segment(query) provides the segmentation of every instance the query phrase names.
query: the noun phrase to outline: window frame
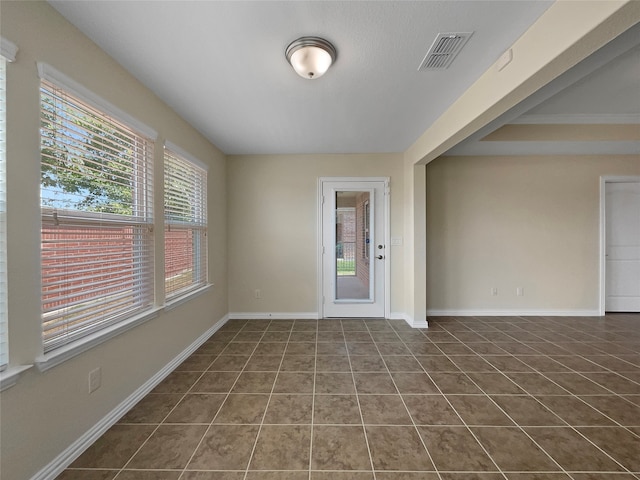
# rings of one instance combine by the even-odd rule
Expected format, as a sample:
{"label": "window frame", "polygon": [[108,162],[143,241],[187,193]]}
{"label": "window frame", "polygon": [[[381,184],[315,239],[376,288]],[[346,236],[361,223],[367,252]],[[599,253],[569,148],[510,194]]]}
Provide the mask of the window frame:
{"label": "window frame", "polygon": [[[142,308],[115,317],[109,320],[97,322],[95,328],[91,326],[82,332],[76,332],[64,339],[46,344],[44,333],[42,338],[44,353],[37,361],[39,368],[45,370],[141,323],[157,316],[159,309],[154,303],[155,293],[153,266],[155,262],[153,225],[154,219],[153,150],[157,144],[157,133],[134,118],[47,64],[37,63],[41,80],[51,84],[107,117],[126,127],[145,140],[146,148],[151,150],[146,155],[146,160],[132,162],[132,169],[145,168],[143,179],[145,191],[144,206],[145,212],[142,217],[133,215],[129,219],[127,215],[94,214],[84,211],[61,211],[61,217],[41,205],[43,224],[60,221],[83,225],[95,225],[99,223],[105,225],[121,224],[130,226],[135,233],[137,228],[149,228],[147,233],[151,251],[147,253],[151,271],[148,276],[149,280],[144,286],[151,300]],[[39,100],[41,105],[43,96],[40,92]]]}
{"label": "window frame", "polygon": [[[164,243],[163,247],[164,255],[164,262],[163,289],[167,306],[173,307],[194,295],[211,287],[208,275],[208,210],[207,206],[208,190],[208,166],[177,145],[169,141],[165,141],[163,153],[163,161],[164,165],[163,182],[164,186],[163,193]],[[168,290],[168,282],[167,270],[170,251],[167,245],[167,235],[172,229],[182,231],[192,231],[191,236],[192,242],[200,242],[200,248],[194,246],[192,250],[191,264],[193,269],[200,269],[196,276],[197,280],[171,291]],[[195,204],[191,206],[197,211],[186,221],[173,221],[167,211],[169,183],[172,178],[167,172],[167,164],[175,159],[191,169],[191,177],[194,181],[190,195],[196,197]],[[195,183],[196,179],[200,183]]]}

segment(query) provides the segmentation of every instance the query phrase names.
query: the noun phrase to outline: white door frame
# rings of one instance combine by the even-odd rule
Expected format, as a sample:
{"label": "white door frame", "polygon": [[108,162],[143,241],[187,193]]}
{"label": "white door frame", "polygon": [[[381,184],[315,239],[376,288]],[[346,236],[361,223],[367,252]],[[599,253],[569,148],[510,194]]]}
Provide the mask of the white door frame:
{"label": "white door frame", "polygon": [[384,218],[383,222],[384,234],[385,254],[383,259],[385,268],[384,279],[384,314],[386,319],[390,318],[390,271],[391,259],[390,236],[390,198],[389,177],[318,177],[317,218],[317,230],[316,234],[317,244],[317,289],[318,319],[324,318],[323,287],[323,247],[322,243],[323,229],[323,182],[384,182],[385,189],[384,196]]}
{"label": "white door frame", "polygon": [[599,315],[604,317],[606,308],[606,183],[631,183],[640,182],[640,176],[612,176],[606,175],[600,177],[600,244],[599,261],[600,265],[599,272]]}

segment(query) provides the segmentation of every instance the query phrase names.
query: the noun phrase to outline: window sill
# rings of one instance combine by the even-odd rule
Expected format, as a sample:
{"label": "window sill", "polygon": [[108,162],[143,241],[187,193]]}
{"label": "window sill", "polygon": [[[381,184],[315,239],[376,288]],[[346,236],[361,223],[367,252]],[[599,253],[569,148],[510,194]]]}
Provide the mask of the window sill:
{"label": "window sill", "polygon": [[164,309],[165,311],[169,311],[196,297],[208,292],[213,288],[214,284],[208,284],[206,285],[169,301],[165,304]]}
{"label": "window sill", "polygon": [[5,390],[15,385],[23,372],[33,367],[33,365],[23,365],[19,366],[10,366],[6,369],[0,373],[0,392]]}
{"label": "window sill", "polygon": [[38,369],[42,372],[46,371],[90,349],[147,321],[157,317],[163,307],[155,307],[150,310],[88,336],[58,348],[37,358],[36,363]]}

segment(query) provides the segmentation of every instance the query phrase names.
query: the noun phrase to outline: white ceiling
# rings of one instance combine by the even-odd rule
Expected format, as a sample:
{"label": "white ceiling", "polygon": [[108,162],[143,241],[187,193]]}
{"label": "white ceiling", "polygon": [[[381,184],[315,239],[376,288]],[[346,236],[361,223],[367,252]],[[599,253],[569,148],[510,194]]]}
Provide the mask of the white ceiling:
{"label": "white ceiling", "polygon": [[[553,2],[549,1],[297,1],[74,1],[50,0],[52,6],[227,154],[308,153],[368,153],[405,151],[494,61],[526,31]],[[298,77],[287,63],[283,51],[292,40],[305,35],[321,36],[331,41],[338,50],[337,62],[324,77],[311,81]],[[418,67],[438,32],[475,32],[453,64],[445,71],[417,72]]]}

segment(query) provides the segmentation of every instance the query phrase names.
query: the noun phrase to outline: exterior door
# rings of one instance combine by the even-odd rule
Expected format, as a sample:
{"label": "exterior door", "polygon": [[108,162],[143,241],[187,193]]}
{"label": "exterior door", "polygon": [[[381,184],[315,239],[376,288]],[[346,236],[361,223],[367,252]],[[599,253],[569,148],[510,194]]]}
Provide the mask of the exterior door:
{"label": "exterior door", "polygon": [[343,180],[321,179],[321,245],[322,295],[321,316],[326,317],[385,317],[385,270],[387,266],[386,225],[386,196],[388,180]]}
{"label": "exterior door", "polygon": [[606,250],[605,248],[606,289],[605,310],[611,312],[640,312],[640,182],[607,182],[605,186]]}

